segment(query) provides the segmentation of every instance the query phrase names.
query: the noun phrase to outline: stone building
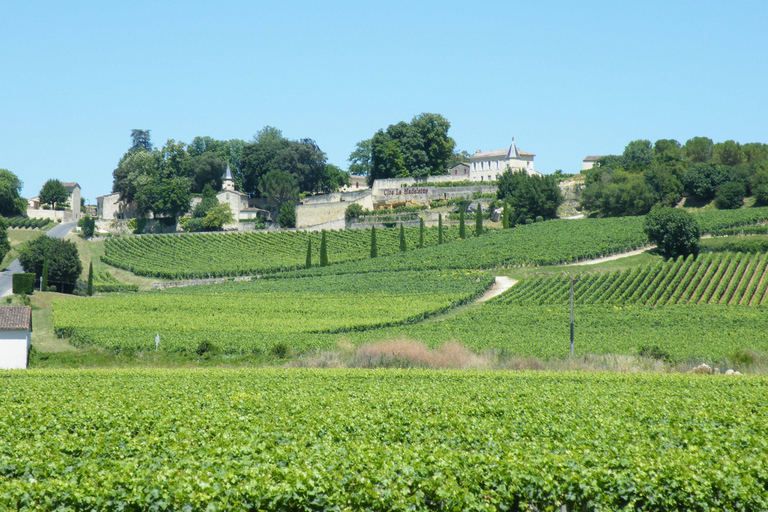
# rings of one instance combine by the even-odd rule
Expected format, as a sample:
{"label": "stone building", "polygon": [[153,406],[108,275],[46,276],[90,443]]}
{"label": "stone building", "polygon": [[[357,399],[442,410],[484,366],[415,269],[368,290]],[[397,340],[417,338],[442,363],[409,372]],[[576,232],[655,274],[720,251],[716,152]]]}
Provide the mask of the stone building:
{"label": "stone building", "polygon": [[31,345],[32,319],[30,306],[0,306],[0,369],[26,369],[28,365],[29,353]]}
{"label": "stone building", "polygon": [[513,137],[510,147],[506,150],[502,150],[485,152],[477,151],[474,155],[470,156],[468,180],[473,181],[495,181],[508,168],[513,171],[523,170],[530,175],[542,175],[534,170],[534,154],[520,151],[516,146]]}

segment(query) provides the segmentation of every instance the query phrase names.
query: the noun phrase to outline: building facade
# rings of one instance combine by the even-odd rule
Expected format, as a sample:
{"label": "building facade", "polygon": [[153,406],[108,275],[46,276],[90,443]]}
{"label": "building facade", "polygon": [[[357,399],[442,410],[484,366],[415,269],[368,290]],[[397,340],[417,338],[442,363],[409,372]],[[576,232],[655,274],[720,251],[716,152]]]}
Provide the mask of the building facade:
{"label": "building facade", "polygon": [[513,171],[524,171],[531,175],[542,175],[534,170],[534,154],[521,151],[517,148],[513,138],[510,147],[506,150],[483,152],[479,150],[469,158],[468,181],[496,181],[505,170],[509,169]]}
{"label": "building facade", "polygon": [[28,365],[32,326],[31,307],[27,306],[0,306],[0,369],[26,369]]}

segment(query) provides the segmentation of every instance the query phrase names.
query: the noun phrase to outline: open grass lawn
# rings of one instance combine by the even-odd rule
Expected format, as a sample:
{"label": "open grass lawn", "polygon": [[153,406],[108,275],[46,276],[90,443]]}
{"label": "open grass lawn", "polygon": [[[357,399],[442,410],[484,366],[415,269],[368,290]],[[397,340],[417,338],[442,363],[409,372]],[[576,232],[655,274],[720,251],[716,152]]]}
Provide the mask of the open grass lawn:
{"label": "open grass lawn", "polygon": [[5,256],[0,264],[0,270],[7,269],[8,265],[18,258],[18,251],[21,245],[25,242],[36,238],[45,234],[45,230],[35,229],[21,229],[9,228],[7,231],[11,247],[10,251]]}

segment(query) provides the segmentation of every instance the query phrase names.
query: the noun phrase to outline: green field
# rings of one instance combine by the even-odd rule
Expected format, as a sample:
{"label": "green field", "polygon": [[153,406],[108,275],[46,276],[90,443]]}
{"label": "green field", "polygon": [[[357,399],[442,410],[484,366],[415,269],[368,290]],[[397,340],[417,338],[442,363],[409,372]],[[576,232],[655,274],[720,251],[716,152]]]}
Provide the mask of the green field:
{"label": "green field", "polygon": [[0,405],[0,507],[5,510],[84,511],[123,510],[561,510],[645,510],[755,511],[768,509],[768,383],[765,377],[484,372],[284,370],[152,370],[0,372],[3,388]]}
{"label": "green field", "polygon": [[326,348],[321,336],[312,336],[313,333],[347,333],[415,322],[466,302],[478,296],[492,284],[493,276],[476,271],[419,272],[378,273],[359,280],[340,275],[309,279],[264,279],[133,294],[124,294],[86,300],[53,302],[53,323],[56,330],[70,336],[72,343],[78,346],[93,345],[124,350],[129,349],[147,350],[155,348],[155,335],[160,334],[164,350],[193,352],[202,341],[213,343],[226,353],[250,353],[263,352],[281,341],[292,349]]}

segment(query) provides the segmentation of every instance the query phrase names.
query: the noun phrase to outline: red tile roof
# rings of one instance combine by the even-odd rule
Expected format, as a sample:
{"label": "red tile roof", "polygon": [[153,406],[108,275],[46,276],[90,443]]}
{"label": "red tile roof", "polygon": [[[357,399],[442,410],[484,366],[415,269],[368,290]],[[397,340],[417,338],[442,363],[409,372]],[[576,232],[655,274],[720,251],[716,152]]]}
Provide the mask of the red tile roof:
{"label": "red tile roof", "polygon": [[0,330],[25,330],[31,328],[31,308],[28,306],[0,306]]}

